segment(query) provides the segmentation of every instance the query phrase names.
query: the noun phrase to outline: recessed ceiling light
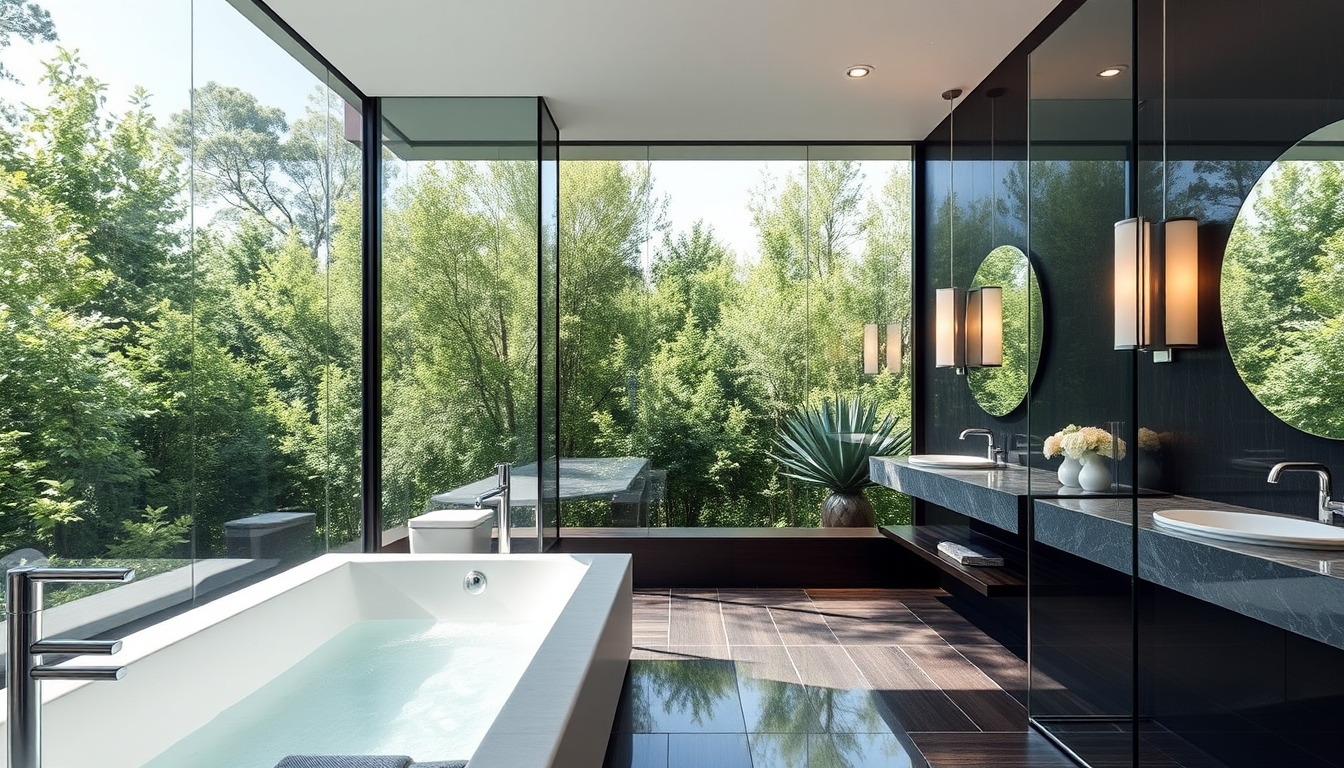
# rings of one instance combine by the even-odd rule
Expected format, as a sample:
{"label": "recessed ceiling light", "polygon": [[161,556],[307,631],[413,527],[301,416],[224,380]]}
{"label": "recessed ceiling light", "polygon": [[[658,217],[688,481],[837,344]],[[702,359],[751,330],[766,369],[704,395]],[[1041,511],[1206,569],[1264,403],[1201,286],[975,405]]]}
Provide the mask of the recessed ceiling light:
{"label": "recessed ceiling light", "polygon": [[1108,78],[1117,76],[1124,72],[1127,68],[1127,65],[1110,66],[1097,73],[1097,77]]}
{"label": "recessed ceiling light", "polygon": [[850,67],[846,71],[846,75],[851,78],[860,78],[868,76],[873,71],[873,67],[870,65],[855,65]]}

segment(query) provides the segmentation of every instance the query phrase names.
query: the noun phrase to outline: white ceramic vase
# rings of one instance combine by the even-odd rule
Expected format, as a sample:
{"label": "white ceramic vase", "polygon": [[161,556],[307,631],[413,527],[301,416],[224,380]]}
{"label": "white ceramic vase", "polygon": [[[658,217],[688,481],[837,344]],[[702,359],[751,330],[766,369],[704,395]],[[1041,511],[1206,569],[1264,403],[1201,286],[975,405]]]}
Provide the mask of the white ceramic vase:
{"label": "white ceramic vase", "polygon": [[1105,492],[1111,489],[1113,477],[1106,460],[1096,453],[1090,452],[1083,455],[1081,459],[1082,467],[1078,474],[1078,481],[1083,490],[1091,492]]}
{"label": "white ceramic vase", "polygon": [[1071,458],[1065,457],[1057,471],[1057,476],[1061,485],[1067,487],[1080,487],[1079,477],[1082,467],[1079,461]]}

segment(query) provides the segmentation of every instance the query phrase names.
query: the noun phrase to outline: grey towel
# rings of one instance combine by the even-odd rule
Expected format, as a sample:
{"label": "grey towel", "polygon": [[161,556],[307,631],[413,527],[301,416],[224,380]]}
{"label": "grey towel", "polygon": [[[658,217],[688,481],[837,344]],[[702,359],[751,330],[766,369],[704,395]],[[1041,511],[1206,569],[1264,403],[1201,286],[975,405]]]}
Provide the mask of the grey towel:
{"label": "grey towel", "polygon": [[412,758],[405,756],[347,755],[290,755],[281,760],[274,768],[408,768],[412,763]]}
{"label": "grey towel", "polygon": [[414,763],[411,768],[467,768],[469,762],[465,761],[451,760],[453,761],[440,761],[424,763]]}

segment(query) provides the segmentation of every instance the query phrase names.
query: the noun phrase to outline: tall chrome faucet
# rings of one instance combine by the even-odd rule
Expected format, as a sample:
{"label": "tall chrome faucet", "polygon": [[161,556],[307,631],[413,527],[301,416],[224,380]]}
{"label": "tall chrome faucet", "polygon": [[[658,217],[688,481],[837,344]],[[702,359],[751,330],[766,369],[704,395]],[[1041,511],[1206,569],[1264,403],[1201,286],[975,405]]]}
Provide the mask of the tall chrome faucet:
{"label": "tall chrome faucet", "polygon": [[41,700],[39,682],[45,679],[76,680],[118,680],[125,674],[123,667],[62,667],[43,664],[42,654],[81,655],[110,655],[120,650],[122,641],[57,639],[42,639],[43,584],[49,582],[129,582],[136,573],[129,568],[44,568],[25,566],[7,571],[7,629],[8,768],[41,768]]}
{"label": "tall chrome faucet", "polygon": [[968,435],[981,435],[987,438],[988,442],[987,451],[987,458],[1001,465],[1005,463],[1004,457],[996,447],[993,433],[991,430],[982,428],[969,428],[962,431],[959,437],[960,440],[965,440]]}
{"label": "tall chrome faucet", "polygon": [[511,550],[510,511],[511,493],[511,473],[512,463],[496,463],[497,479],[497,487],[478,495],[475,500],[475,509],[481,509],[488,503],[497,508],[498,550],[499,554],[509,554]]}
{"label": "tall chrome faucet", "polygon": [[1316,462],[1291,461],[1278,463],[1271,469],[1267,478],[1268,482],[1277,484],[1282,473],[1291,471],[1312,472],[1317,474],[1319,483],[1318,510],[1318,518],[1320,522],[1328,524],[1333,523],[1333,516],[1337,514],[1344,515],[1344,502],[1332,501],[1331,475],[1329,469],[1323,464]]}

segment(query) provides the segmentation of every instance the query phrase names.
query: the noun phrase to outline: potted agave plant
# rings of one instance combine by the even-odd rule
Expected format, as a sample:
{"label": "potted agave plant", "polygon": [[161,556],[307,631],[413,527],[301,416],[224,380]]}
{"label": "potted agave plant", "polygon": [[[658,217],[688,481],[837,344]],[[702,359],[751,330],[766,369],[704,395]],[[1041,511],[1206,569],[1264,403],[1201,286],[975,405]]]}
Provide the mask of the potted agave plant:
{"label": "potted agave plant", "polygon": [[768,454],[782,466],[780,474],[803,482],[828,487],[831,492],[822,505],[821,520],[823,527],[862,527],[875,525],[874,509],[863,490],[874,485],[869,474],[869,457],[908,453],[911,442],[909,430],[897,430],[896,420],[888,414],[879,424],[876,404],[866,404],[856,397],[838,396],[819,405],[802,407],[786,418],[774,443],[775,451]]}

